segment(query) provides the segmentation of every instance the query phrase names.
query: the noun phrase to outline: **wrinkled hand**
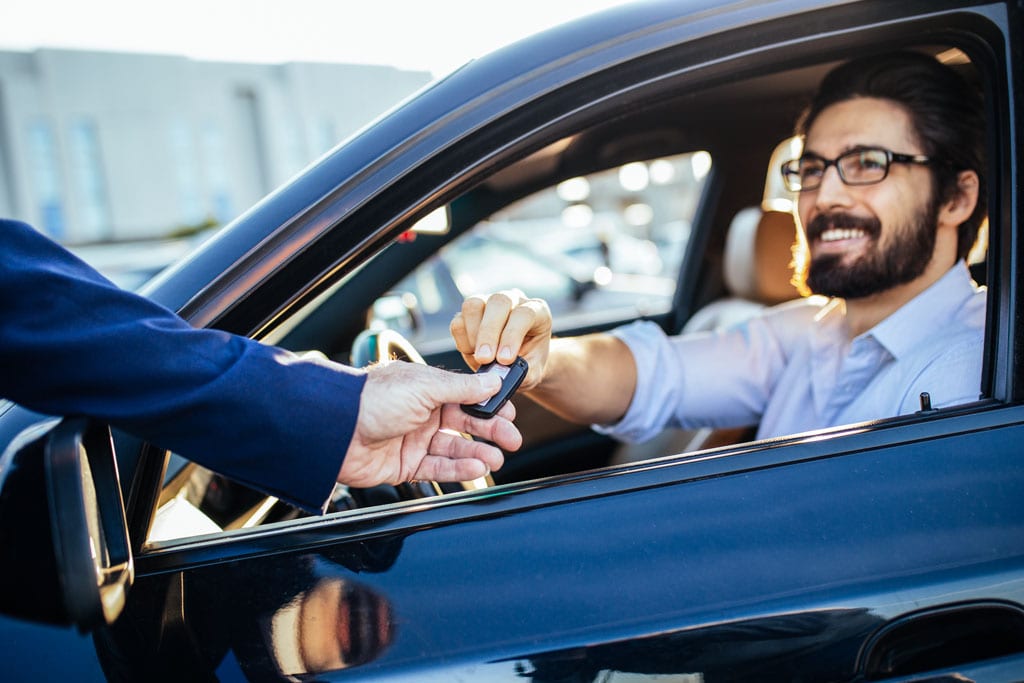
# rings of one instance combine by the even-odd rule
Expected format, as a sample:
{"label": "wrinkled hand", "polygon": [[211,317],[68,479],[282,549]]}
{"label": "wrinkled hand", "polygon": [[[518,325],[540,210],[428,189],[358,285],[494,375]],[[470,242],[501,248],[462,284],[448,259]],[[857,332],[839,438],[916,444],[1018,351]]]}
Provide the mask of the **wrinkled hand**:
{"label": "wrinkled hand", "polygon": [[[500,386],[500,379],[493,375],[475,375],[450,372],[424,365],[396,361],[370,368],[362,394],[355,432],[338,476],[338,482],[357,487],[368,487],[384,483],[395,484],[416,480],[449,481],[469,481],[500,469],[505,458],[500,448],[516,451],[523,441],[514,424],[515,410],[510,402],[491,420],[475,418],[462,411],[458,404],[480,402],[495,394]],[[496,446],[464,438],[460,433],[470,434],[493,442]]]}
{"label": "wrinkled hand", "polygon": [[478,295],[469,297],[464,301],[461,312],[453,318],[450,328],[456,347],[473,370],[496,359],[499,363],[510,364],[517,355],[524,357],[529,365],[529,370],[520,390],[529,390],[541,382],[548,357],[552,333],[552,316],[547,303],[541,299],[529,298],[520,290],[512,289],[485,296]]}

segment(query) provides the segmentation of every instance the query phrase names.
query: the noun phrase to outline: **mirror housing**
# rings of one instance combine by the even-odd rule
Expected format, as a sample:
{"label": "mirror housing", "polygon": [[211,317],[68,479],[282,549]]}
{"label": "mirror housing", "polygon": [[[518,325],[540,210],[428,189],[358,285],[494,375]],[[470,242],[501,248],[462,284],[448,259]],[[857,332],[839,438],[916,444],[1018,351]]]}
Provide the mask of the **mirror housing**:
{"label": "mirror housing", "polygon": [[78,417],[64,420],[42,436],[37,429],[15,441],[0,459],[0,543],[9,559],[0,568],[0,612],[20,618],[54,624],[74,624],[83,633],[101,625],[113,623],[123,609],[134,571],[110,429]]}
{"label": "mirror housing", "polygon": [[71,620],[84,632],[104,623],[112,624],[124,608],[128,590],[135,576],[112,437],[108,427],[94,427],[81,418],[62,422],[48,438],[45,450],[51,529],[58,572],[62,585],[65,603]]}

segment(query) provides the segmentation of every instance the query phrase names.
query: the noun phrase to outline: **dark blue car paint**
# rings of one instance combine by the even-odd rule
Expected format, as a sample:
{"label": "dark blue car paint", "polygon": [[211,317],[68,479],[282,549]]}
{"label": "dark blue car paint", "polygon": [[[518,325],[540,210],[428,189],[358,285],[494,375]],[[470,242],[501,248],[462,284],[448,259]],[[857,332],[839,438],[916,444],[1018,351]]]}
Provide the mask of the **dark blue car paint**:
{"label": "dark blue car paint", "polygon": [[[891,618],[931,608],[989,601],[994,593],[1020,610],[1024,600],[1024,470],[1016,446],[1024,437],[1024,409],[978,407],[979,412],[935,423],[899,426],[842,437],[843,452],[833,453],[837,441],[794,438],[783,448],[657,461],[615,471],[583,473],[555,485],[513,485],[341,519],[311,521],[279,535],[259,534],[243,559],[227,540],[140,558],[135,591],[160,591],[186,567],[193,591],[220,598],[200,611],[204,628],[249,641],[261,621],[295,597],[294,567],[317,565],[319,578],[332,577],[355,583],[388,605],[393,618],[393,637],[369,666],[339,673],[336,680],[373,680],[414,667],[441,680],[473,680],[472,669],[485,663],[492,680],[515,680],[524,663],[655,673],[706,672],[708,680],[741,676],[765,680],[855,680],[864,643]],[[129,612],[122,627],[154,621],[154,614]]]}

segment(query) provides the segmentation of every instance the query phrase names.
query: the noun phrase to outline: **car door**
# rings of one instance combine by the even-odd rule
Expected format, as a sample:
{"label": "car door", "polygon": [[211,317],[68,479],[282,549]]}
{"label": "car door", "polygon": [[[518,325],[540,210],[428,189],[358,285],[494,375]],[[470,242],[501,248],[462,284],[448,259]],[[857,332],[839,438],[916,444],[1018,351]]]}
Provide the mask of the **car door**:
{"label": "car door", "polygon": [[[341,518],[295,528],[286,536],[263,536],[259,557],[239,556],[239,548],[212,542],[140,559],[137,592],[159,590],[155,612],[128,612],[112,631],[115,642],[148,654],[136,667],[217,667],[217,675],[274,671],[281,675],[317,674],[319,679],[514,680],[604,680],[609,674],[698,675],[704,680],[877,680],[944,671],[961,674],[990,667],[1020,674],[1022,646],[1020,497],[1024,487],[1012,442],[1020,438],[1019,409],[843,435],[828,443],[807,437],[766,448],[657,462],[605,474],[560,478],[557,486],[511,486],[468,500],[400,507],[357,520]],[[184,609],[185,622],[164,621],[163,656],[138,646],[138,633],[169,605]],[[209,659],[196,662],[195,642]]]}
{"label": "car door", "polygon": [[[963,50],[983,74],[992,115],[991,287],[983,393],[979,402],[950,409],[684,454],[672,452],[613,467],[565,466],[556,453],[535,450],[537,466],[498,486],[437,496],[403,495],[321,517],[279,515],[266,523],[153,538],[153,521],[188,463],[149,449],[133,449],[125,499],[136,576],[121,616],[95,632],[96,654],[109,678],[216,680],[709,680],[902,680],[921,675],[1014,680],[1021,669],[1024,592],[1024,475],[1016,445],[1022,436],[1014,221],[1021,216],[1013,164],[1020,127],[1009,105],[1021,57],[1007,48],[1019,33],[1019,16],[1010,4],[867,3],[717,7],[664,4],[611,13],[479,62],[413,100],[305,173],[147,291],[194,321],[341,358],[351,351],[376,300],[457,236],[516,200],[570,178],[665,154],[706,151],[714,161],[679,268],[671,309],[658,321],[674,332],[697,306],[722,288],[716,271],[725,224],[736,209],[758,202],[769,151],[789,132],[787,95],[805,94],[828,64],[860,51],[904,43]],[[450,205],[453,231],[398,240],[420,217]],[[240,499],[238,509],[257,509],[267,501]],[[529,174],[525,166],[551,161],[552,169]],[[522,185],[499,175],[523,171]]]}

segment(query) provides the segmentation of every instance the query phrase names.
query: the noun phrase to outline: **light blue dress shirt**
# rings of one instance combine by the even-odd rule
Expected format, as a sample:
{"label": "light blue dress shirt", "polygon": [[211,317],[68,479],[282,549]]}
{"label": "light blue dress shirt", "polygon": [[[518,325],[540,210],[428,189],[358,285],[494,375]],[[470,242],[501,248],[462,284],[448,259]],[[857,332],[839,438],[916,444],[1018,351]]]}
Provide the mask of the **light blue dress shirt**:
{"label": "light blue dress shirt", "polygon": [[850,340],[847,333],[843,301],[815,296],[777,306],[729,330],[670,337],[652,322],[636,322],[613,331],[631,350],[638,368],[637,388],[626,414],[617,424],[593,426],[599,431],[633,443],[649,440],[666,428],[729,427],[759,424],[757,438],[766,438],[911,413],[920,409],[920,393],[928,392],[934,409],[979,400],[987,291],[975,285],[962,261],[926,290],[870,330]]}

